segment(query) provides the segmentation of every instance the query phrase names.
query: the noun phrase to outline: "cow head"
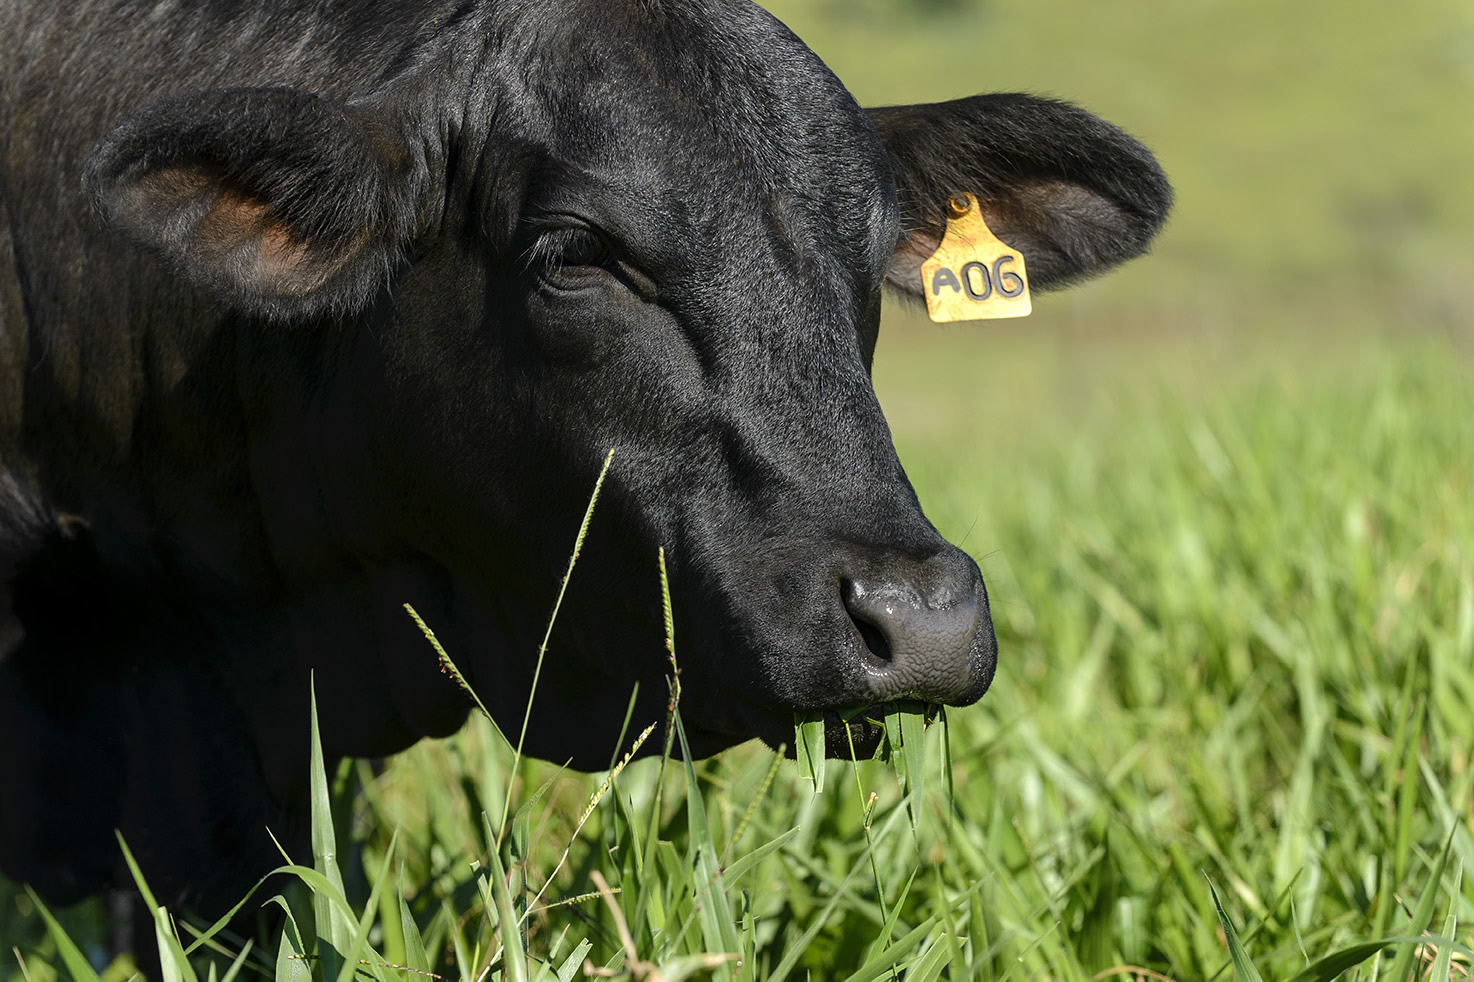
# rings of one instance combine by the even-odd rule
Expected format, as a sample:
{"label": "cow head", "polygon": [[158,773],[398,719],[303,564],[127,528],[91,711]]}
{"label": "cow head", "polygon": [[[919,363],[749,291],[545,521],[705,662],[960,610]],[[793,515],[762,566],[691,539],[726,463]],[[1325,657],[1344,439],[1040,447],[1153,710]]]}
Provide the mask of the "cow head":
{"label": "cow head", "polygon": [[[917,295],[919,265],[940,240],[950,195],[976,194],[994,231],[1025,254],[1035,289],[1065,284],[1142,252],[1165,216],[1171,192],[1149,152],[1119,130],[1069,105],[1018,95],[981,96],[943,104],[864,110],[799,40],[754,5],[580,3],[575,32],[555,5],[496,5],[425,40],[381,82],[358,91],[316,94],[296,88],[216,89],[163,101],[129,116],[94,153],[87,179],[106,219],[236,309],[240,324],[295,357],[261,359],[262,420],[281,419],[259,482],[283,583],[310,591],[338,575],[401,621],[397,601],[415,601],[507,728],[517,730],[539,641],[587,498],[609,448],[616,456],[553,638],[528,737],[533,753],[595,767],[607,762],[637,681],[636,719],[660,719],[668,694],[655,553],[668,554],[687,729],[699,754],[757,735],[774,744],[787,738],[795,710],[836,711],[899,700],[963,706],[980,698],[994,674],[995,640],[979,568],[929,525],[898,461],[869,377],[884,284]],[[417,666],[393,697],[424,732],[446,728],[433,666],[407,622],[372,634]],[[851,731],[862,751],[878,731],[857,721]],[[836,714],[830,747],[848,749]],[[271,374],[307,373],[293,389]]]}

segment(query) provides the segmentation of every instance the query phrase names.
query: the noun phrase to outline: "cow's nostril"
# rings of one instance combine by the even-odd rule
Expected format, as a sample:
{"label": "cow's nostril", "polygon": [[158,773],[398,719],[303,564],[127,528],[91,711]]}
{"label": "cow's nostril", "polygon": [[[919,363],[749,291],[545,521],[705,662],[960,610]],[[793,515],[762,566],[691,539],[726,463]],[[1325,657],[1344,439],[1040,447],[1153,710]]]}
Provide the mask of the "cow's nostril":
{"label": "cow's nostril", "polygon": [[885,634],[880,628],[861,617],[851,610],[851,618],[856,627],[865,646],[871,655],[881,662],[889,664],[892,660],[892,650],[891,645]]}
{"label": "cow's nostril", "polygon": [[884,670],[891,668],[894,658],[894,653],[891,639],[885,627],[885,609],[874,606],[866,590],[852,580],[843,580],[840,591],[842,602],[851,622],[857,631],[863,647],[873,660],[874,667]]}

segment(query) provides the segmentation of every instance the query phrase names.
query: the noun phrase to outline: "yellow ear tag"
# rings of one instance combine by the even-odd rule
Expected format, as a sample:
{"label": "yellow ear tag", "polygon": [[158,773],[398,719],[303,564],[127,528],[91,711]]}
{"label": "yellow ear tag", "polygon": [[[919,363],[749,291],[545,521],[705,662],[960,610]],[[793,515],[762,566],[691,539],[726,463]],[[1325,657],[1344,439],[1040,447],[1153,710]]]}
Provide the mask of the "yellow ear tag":
{"label": "yellow ear tag", "polygon": [[921,282],[932,321],[943,322],[1027,316],[1032,311],[1023,254],[1000,240],[988,227],[983,218],[976,197],[968,194],[951,198],[949,218],[944,236],[937,250],[921,265]]}

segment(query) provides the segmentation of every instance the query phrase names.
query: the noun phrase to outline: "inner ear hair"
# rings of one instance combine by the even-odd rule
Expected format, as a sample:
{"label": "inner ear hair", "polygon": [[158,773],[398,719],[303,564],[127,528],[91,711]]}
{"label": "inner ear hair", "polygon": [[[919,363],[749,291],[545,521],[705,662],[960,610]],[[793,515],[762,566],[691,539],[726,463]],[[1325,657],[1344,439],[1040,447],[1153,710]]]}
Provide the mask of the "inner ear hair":
{"label": "inner ear hair", "polygon": [[[1094,195],[1063,181],[1021,181],[1004,195],[979,201],[979,209],[989,230],[1003,242],[1022,252],[1029,265],[1029,279],[1046,289],[1069,285],[1078,275],[1076,268],[1082,260],[1093,266],[1108,261],[1097,253],[1096,240],[1108,235],[1118,215]],[[928,211],[911,216],[911,227],[903,230],[886,275],[886,283],[906,293],[921,295],[921,267],[938,249],[946,232],[946,212]]]}
{"label": "inner ear hair", "polygon": [[1031,277],[1045,289],[1062,287],[1141,252],[1152,233],[1139,230],[1118,204],[1077,184],[1061,180],[1023,181],[1011,188],[1010,194],[983,202],[980,209],[990,229],[1004,242],[1025,250]]}
{"label": "inner ear hair", "polygon": [[348,312],[364,304],[385,281],[415,232],[428,183],[424,159],[412,153],[388,120],[299,91],[238,89],[196,93],[147,107],[126,120],[92,153],[87,182],[97,208],[112,226],[149,247],[189,277],[206,285],[240,308],[278,318]]}
{"label": "inner ear hair", "polygon": [[264,294],[286,297],[300,297],[324,285],[361,251],[366,242],[368,229],[362,230],[350,244],[327,248],[294,231],[266,200],[228,187],[216,193],[195,226],[191,247],[203,257],[208,255],[214,263],[247,264],[243,278],[253,281]]}
{"label": "inner ear hair", "polygon": [[229,185],[228,178],[210,175],[209,169],[195,165],[174,165],[141,174],[126,191],[131,208],[118,207],[116,215],[129,210],[133,228],[143,224],[145,208],[157,215],[172,213],[171,231],[161,231],[178,252],[188,256],[184,265],[203,279],[247,287],[249,292],[278,301],[300,299],[323,286],[361,253],[372,231],[365,226],[347,243],[317,241],[294,229],[277,207],[257,194]]}
{"label": "inner ear hair", "polygon": [[[969,187],[950,194],[933,194],[945,202],[963,191],[978,194],[980,215],[999,240],[1025,254],[1032,287],[1043,290],[1063,288],[1141,253],[1155,231],[1157,224],[1136,220],[1110,199],[1070,181],[1055,179],[1026,179],[1015,182],[985,198]],[[922,289],[920,267],[939,247],[948,225],[945,208],[921,206],[908,215],[885,279],[892,287],[919,297]]]}
{"label": "inner ear hair", "polygon": [[920,223],[909,229],[903,228],[901,234],[886,271],[885,278],[887,284],[905,294],[919,299],[925,294],[921,274],[921,265],[939,249],[945,230],[945,218],[939,226],[928,223]]}

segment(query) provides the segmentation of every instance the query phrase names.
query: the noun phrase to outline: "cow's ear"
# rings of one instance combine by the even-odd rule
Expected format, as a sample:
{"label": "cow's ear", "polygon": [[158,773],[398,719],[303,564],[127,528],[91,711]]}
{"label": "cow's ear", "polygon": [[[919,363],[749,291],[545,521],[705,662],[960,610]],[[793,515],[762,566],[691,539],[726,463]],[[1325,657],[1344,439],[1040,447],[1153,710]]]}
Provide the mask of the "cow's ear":
{"label": "cow's ear", "polygon": [[92,153],[85,178],[95,206],[110,224],[156,251],[185,273],[249,312],[285,318],[348,312],[366,303],[388,276],[415,232],[427,183],[424,157],[381,115],[290,89],[222,89],[183,96],[150,105],[126,118]]}
{"label": "cow's ear", "polygon": [[1134,138],[1092,115],[1067,104],[1016,94],[990,94],[935,104],[869,109],[890,158],[898,191],[902,232],[886,278],[893,286],[920,297],[920,266],[936,249],[945,230],[949,198],[968,191],[978,197],[985,220],[997,236],[1024,254],[1031,286],[1042,289],[1067,285],[1142,253],[1163,223],[1173,199],[1170,186],[1151,153]]}

